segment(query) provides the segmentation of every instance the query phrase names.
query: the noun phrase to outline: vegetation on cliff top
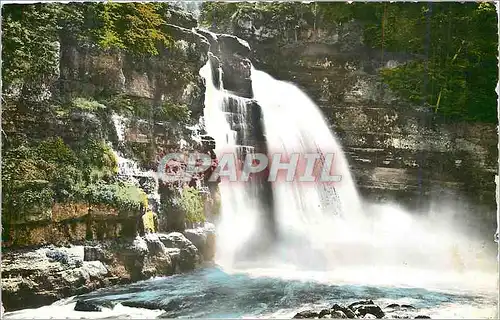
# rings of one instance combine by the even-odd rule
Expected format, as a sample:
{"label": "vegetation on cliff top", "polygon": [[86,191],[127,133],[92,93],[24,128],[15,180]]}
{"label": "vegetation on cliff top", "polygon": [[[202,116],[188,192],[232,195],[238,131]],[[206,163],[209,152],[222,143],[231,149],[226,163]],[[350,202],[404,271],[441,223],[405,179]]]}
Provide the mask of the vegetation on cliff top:
{"label": "vegetation on cliff top", "polygon": [[497,53],[498,49],[497,16],[494,4],[485,2],[475,3],[320,3],[275,2],[271,3],[238,3],[206,2],[202,4],[200,20],[203,25],[216,29],[228,29],[240,17],[253,13],[264,21],[266,28],[275,28],[278,32],[303,28],[315,28],[332,29],[342,24],[354,20],[362,25],[364,42],[369,47],[395,52],[404,52],[414,55],[415,59],[410,63],[391,69],[385,69],[381,71],[382,78],[389,87],[412,102],[429,106],[436,112],[453,119],[470,121],[497,122],[497,97],[495,90],[497,79]]}

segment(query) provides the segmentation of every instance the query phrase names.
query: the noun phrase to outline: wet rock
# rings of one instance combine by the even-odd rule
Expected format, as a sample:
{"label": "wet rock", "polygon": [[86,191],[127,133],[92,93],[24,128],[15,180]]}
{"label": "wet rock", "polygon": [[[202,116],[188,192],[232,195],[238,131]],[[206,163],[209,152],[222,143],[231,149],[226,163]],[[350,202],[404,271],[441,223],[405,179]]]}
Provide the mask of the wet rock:
{"label": "wet rock", "polygon": [[224,53],[237,54],[241,56],[245,57],[249,56],[251,51],[249,46],[247,42],[232,35],[223,34],[218,36],[218,40],[220,48]]}
{"label": "wet rock", "polygon": [[409,310],[413,310],[417,309],[415,307],[411,305],[404,304],[400,306],[402,310],[403,309]]}
{"label": "wet rock", "polygon": [[343,319],[348,318],[344,312],[339,310],[332,310],[331,313],[332,318],[339,319]]}
{"label": "wet rock", "polygon": [[325,318],[326,315],[330,315],[330,310],[326,309],[324,309],[320,311],[319,314],[319,318]]}
{"label": "wet rock", "polygon": [[140,301],[136,301],[130,300],[132,301],[125,301],[121,302],[122,305],[128,307],[137,308],[141,308],[145,309],[154,310],[161,309],[161,304],[160,306],[157,302],[151,301],[143,301],[145,300]]}
{"label": "wet rock", "polygon": [[181,9],[172,6],[166,10],[165,17],[165,21],[168,21],[168,23],[176,25],[185,28],[189,29],[193,28],[197,26],[197,21],[196,19],[191,13]]}
{"label": "wet rock", "polygon": [[173,232],[168,234],[159,234],[158,236],[161,242],[168,248],[167,251],[171,256],[174,267],[176,271],[181,272],[192,270],[201,262],[201,257],[199,256],[198,249],[194,246],[192,242],[187,239],[182,233],[177,232]]}
{"label": "wet rock", "polygon": [[74,311],[95,312],[101,312],[103,308],[101,306],[90,301],[78,300],[74,308]]}
{"label": "wet rock", "polygon": [[335,304],[330,308],[334,311],[343,312],[341,313],[345,315],[344,316],[351,319],[356,317],[355,313],[350,309],[346,307],[338,305],[339,304]]}
{"label": "wet rock", "polygon": [[104,262],[109,260],[109,258],[108,254],[103,248],[96,246],[85,246],[84,249],[84,256],[83,260],[86,261],[102,261]]}
{"label": "wet rock", "polygon": [[383,318],[385,314],[380,307],[374,304],[372,300],[364,300],[366,301],[361,301],[353,303],[354,304],[349,305],[349,309],[351,309],[356,315],[360,317],[364,317],[367,314],[371,314],[375,316],[377,317],[375,318]]}
{"label": "wet rock", "polygon": [[303,311],[296,314],[293,318],[302,319],[306,318],[307,319],[311,319],[319,317],[319,314],[315,312],[310,310],[305,310],[307,311]]}
{"label": "wet rock", "polygon": [[205,261],[210,261],[214,259],[215,253],[215,229],[213,225],[207,222],[204,227],[200,228],[192,229],[186,229],[183,233],[187,239],[191,241],[201,254]]}

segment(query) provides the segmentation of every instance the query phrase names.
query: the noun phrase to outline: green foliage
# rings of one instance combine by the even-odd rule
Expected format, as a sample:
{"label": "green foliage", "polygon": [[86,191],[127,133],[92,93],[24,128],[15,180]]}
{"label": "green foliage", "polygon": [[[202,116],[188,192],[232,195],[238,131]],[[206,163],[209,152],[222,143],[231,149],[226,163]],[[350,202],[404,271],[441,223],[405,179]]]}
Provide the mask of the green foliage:
{"label": "green foliage", "polygon": [[165,3],[91,3],[64,4],[54,3],[22,4],[8,4],[2,6],[2,76],[5,89],[13,85],[22,85],[25,90],[40,90],[40,83],[44,83],[56,76],[59,62],[59,50],[58,41],[64,40],[80,45],[97,44],[104,49],[121,49],[135,55],[157,55],[160,48],[171,45],[172,41],[170,35],[164,31],[163,26],[167,22],[162,18],[162,14],[169,5]]}
{"label": "green foliage", "polygon": [[187,187],[182,190],[180,202],[180,205],[185,215],[187,221],[192,223],[197,222],[205,222],[204,210],[204,206],[203,199],[200,193],[197,189],[191,187]]}
{"label": "green foliage", "polygon": [[86,192],[87,199],[92,204],[105,204],[127,212],[139,211],[141,206],[147,206],[147,195],[140,189],[134,185],[120,182],[111,183],[106,183],[98,182],[100,183],[91,184],[87,187]]}
{"label": "green foliage", "polygon": [[4,84],[4,88],[14,84],[28,84],[44,82],[54,76],[58,64],[57,33],[59,29],[57,17],[60,6],[57,4],[42,4],[41,3],[28,5],[14,4],[2,5],[2,79]]}
{"label": "green foliage", "polygon": [[185,105],[173,104],[169,103],[165,103],[156,109],[155,116],[156,119],[171,121],[177,122],[179,123],[183,123],[187,122],[190,118],[191,112],[187,106]]}
{"label": "green foliage", "polygon": [[[33,212],[33,210],[44,210],[49,208],[53,202],[82,201],[88,198],[88,186],[97,182],[102,183],[106,181],[112,181],[117,171],[117,161],[109,146],[102,141],[89,140],[76,147],[71,148],[60,137],[47,139],[30,145],[22,145],[5,149],[3,153],[2,170],[2,188],[3,200],[2,205],[4,212],[8,215]],[[131,191],[125,188],[118,193],[117,198],[122,199],[127,196]],[[126,207],[131,205],[127,201],[120,200],[115,203],[122,204]],[[136,201],[133,196],[130,201]]]}
{"label": "green foliage", "polygon": [[172,121],[180,123],[187,122],[190,118],[191,112],[187,106],[168,102],[165,102],[160,105],[153,105],[151,101],[147,99],[132,97],[125,95],[116,95],[103,100],[104,104],[116,112],[131,117],[136,117],[144,119],[153,119],[156,121]]}
{"label": "green foliage", "polygon": [[406,51],[421,56],[412,62],[394,69],[382,71],[383,79],[392,89],[414,102],[423,103],[432,107],[435,111],[451,118],[474,121],[497,122],[495,89],[497,80],[497,48],[498,44],[496,11],[494,5],[489,3],[474,3],[460,4],[456,3],[408,4],[400,4],[381,5],[374,12],[376,22],[368,24],[365,29],[365,37],[370,45],[392,51]]}
{"label": "green foliage", "polygon": [[71,103],[74,108],[78,110],[93,112],[106,109],[106,106],[98,102],[93,100],[89,100],[81,97],[77,97],[72,100]]}
{"label": "green foliage", "polygon": [[161,8],[162,4],[146,3],[118,3],[108,2],[106,3],[99,3],[91,7],[91,15],[97,19],[97,27],[93,28],[90,32],[100,46],[106,49],[118,48],[121,49],[127,49],[132,53],[158,55],[158,44],[169,45],[171,41],[170,37],[162,32],[162,26],[166,23],[157,11]]}

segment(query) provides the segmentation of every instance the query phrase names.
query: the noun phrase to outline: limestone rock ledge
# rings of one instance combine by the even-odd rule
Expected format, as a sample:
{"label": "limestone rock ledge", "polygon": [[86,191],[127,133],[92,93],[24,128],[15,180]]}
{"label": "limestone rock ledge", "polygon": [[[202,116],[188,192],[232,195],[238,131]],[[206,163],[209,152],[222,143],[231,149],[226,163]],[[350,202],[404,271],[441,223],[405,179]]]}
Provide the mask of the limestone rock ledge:
{"label": "limestone rock ledge", "polygon": [[175,232],[164,234],[147,234],[143,237],[93,242],[89,242],[84,245],[69,245],[65,247],[45,246],[34,249],[7,250],[2,256],[2,306],[8,311],[38,307],[49,304],[66,297],[87,293],[102,287],[133,282],[157,276],[164,276],[191,271],[213,256],[206,253],[210,251],[210,242],[213,237],[212,227],[198,227],[200,228],[184,231],[196,244],[192,242],[181,233]]}

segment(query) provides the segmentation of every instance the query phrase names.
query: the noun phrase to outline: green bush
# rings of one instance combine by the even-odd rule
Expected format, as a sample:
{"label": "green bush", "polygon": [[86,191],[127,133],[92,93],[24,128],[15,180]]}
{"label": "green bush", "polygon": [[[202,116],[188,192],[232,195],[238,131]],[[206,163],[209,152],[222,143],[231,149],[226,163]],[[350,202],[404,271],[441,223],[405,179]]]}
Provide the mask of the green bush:
{"label": "green bush", "polygon": [[71,102],[72,106],[73,107],[78,110],[88,111],[93,112],[106,109],[106,106],[98,102],[93,100],[89,100],[81,97],[76,97],[78,98],[74,98]]}
{"label": "green bush", "polygon": [[[116,159],[110,148],[103,141],[87,140],[72,149],[59,137],[51,138],[29,145],[12,146],[4,150],[2,165],[2,180],[3,210],[8,214],[28,214],[34,210],[42,210],[54,202],[81,201],[88,199],[88,185],[95,182],[112,182],[118,168]],[[116,190],[120,199],[129,196],[123,194],[122,190]],[[121,199],[118,203],[124,203]]]}
{"label": "green bush", "polygon": [[147,207],[147,195],[139,188],[134,185],[120,182],[116,182],[111,184],[101,183],[92,184],[88,186],[86,194],[88,201],[92,204],[105,204],[110,206],[127,212],[140,210],[141,206]]}
{"label": "green bush", "polygon": [[185,214],[186,221],[193,223],[198,222],[205,222],[204,208],[204,204],[203,199],[200,193],[197,189],[190,187],[185,187],[182,191],[180,202],[181,207]]}

